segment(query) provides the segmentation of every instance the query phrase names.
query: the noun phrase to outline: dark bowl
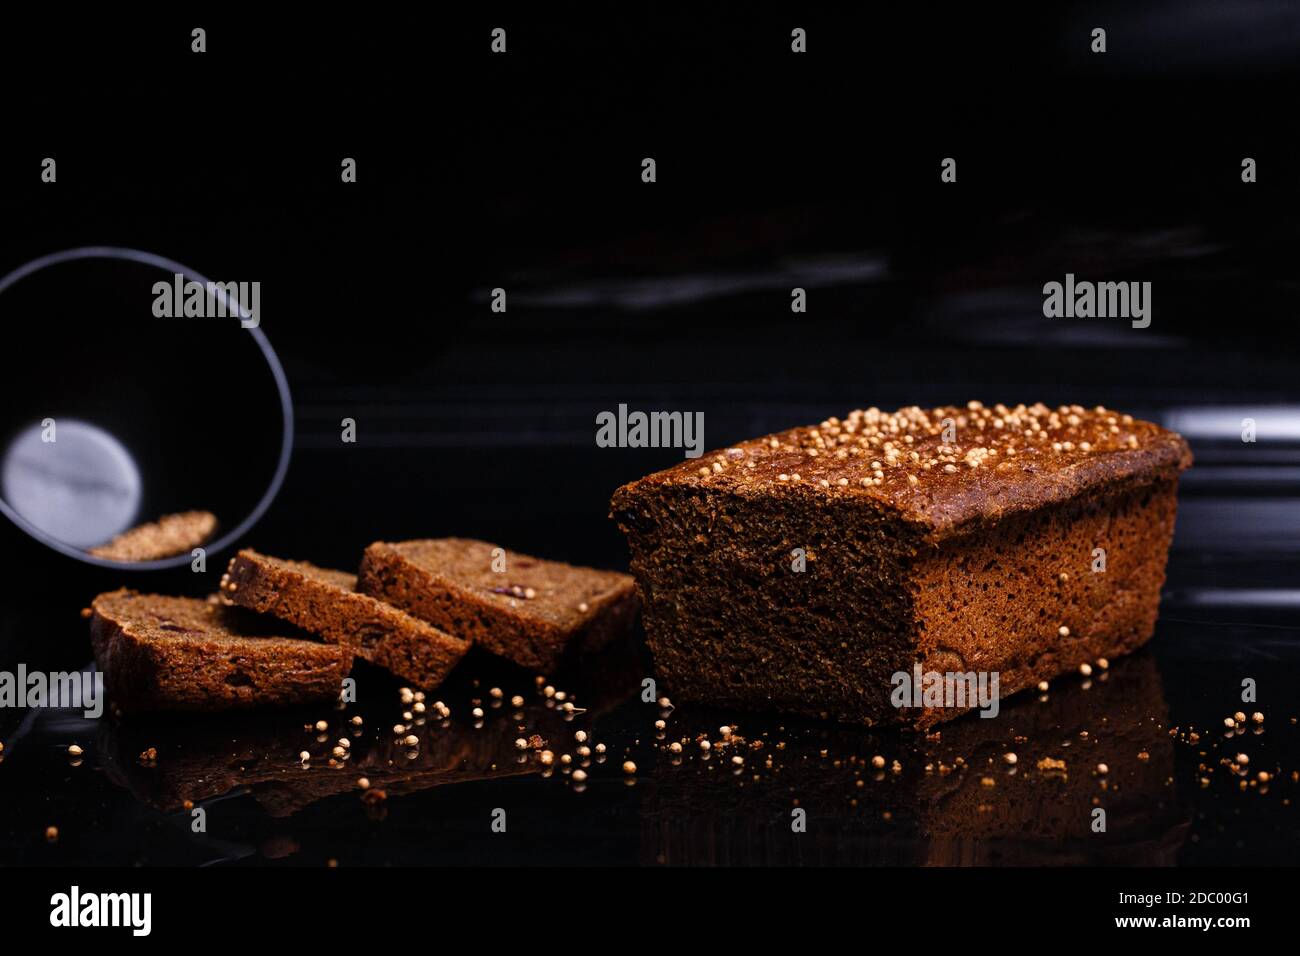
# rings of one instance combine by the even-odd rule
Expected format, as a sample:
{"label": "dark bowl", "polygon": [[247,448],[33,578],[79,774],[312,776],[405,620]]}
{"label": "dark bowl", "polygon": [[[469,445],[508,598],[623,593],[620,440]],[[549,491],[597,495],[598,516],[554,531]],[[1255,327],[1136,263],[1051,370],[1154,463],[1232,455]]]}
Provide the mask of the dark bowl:
{"label": "dark bowl", "polygon": [[159,282],[209,282],[190,268],[153,254],[122,248],[86,247],[37,258],[0,280],[0,313],[7,342],[5,372],[0,378],[0,511],[31,538],[77,561],[119,569],[150,570],[179,567],[192,561],[190,552],[150,561],[120,562],[93,556],[87,551],[132,526],[175,512],[204,509],[218,517],[218,531],[202,547],[218,553],[248,531],[274,500],[287,469],[293,437],[293,409],[285,374],[263,331],[247,317],[158,317]]}

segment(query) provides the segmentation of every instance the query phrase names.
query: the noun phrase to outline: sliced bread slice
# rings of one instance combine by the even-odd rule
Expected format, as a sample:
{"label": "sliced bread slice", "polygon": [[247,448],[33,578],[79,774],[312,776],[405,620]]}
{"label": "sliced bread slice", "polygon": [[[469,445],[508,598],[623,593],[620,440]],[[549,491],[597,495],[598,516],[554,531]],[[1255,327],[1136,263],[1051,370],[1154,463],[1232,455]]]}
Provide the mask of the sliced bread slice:
{"label": "sliced bread slice", "polygon": [[636,615],[637,601],[633,579],[628,575],[531,557],[471,539],[445,538],[369,545],[362,560],[358,586],[361,592],[379,597],[451,633],[467,639],[522,666],[547,671],[553,668],[569,645],[595,649],[628,630]]}
{"label": "sliced bread slice", "polygon": [[234,604],[283,619],[327,641],[348,646],[358,656],[423,689],[436,688],[469,650],[470,643],[447,633],[376,598],[356,591],[357,577],[346,572],[322,568],[309,563],[279,559],[244,548],[232,560],[221,584],[221,593]]}
{"label": "sliced bread slice", "polygon": [[123,711],[171,710],[214,711],[335,701],[339,697],[342,681],[351,669],[351,649],[280,634],[267,633],[264,622],[199,599],[143,594],[124,589],[97,596],[91,606],[90,626],[93,649],[112,701]]}

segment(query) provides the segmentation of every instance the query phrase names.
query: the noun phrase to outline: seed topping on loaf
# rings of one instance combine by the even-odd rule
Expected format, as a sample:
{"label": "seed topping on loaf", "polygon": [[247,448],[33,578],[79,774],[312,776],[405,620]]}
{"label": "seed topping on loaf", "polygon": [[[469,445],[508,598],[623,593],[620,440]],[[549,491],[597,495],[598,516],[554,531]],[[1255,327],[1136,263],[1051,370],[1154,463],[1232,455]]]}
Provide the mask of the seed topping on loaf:
{"label": "seed topping on loaf", "polygon": [[1067,497],[1109,477],[1120,478],[1155,466],[1181,470],[1190,464],[1191,456],[1181,437],[1156,425],[1100,406],[986,405],[973,400],[965,406],[907,407],[891,413],[871,408],[741,443],[698,460],[684,463],[642,481],[760,494],[775,491],[865,496],[914,513],[930,523],[947,524]]}

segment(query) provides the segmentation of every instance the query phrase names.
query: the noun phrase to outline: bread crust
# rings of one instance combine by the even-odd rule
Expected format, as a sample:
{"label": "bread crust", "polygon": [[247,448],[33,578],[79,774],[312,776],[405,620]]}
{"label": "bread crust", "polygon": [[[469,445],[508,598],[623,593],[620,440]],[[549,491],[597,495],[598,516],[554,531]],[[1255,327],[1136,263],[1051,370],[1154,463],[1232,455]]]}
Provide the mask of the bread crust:
{"label": "bread crust", "polygon": [[[970,406],[859,413],[745,442],[625,485],[614,493],[610,512],[628,538],[656,670],[675,696],[721,705],[784,711],[861,723],[902,723],[925,728],[969,708],[899,708],[890,703],[891,682],[897,673],[998,673],[1001,697],[1101,658],[1113,658],[1141,646],[1153,632],[1174,523],[1178,474],[1192,462],[1186,442],[1173,432],[1103,408]],[[1098,548],[1107,555],[1103,572],[1094,568]]]}

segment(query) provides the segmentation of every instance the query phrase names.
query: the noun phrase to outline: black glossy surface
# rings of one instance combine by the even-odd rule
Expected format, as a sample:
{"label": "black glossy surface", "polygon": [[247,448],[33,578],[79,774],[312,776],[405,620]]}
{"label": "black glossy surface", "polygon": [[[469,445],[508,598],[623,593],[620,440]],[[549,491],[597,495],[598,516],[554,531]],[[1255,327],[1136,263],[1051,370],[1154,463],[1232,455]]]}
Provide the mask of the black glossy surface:
{"label": "black glossy surface", "polygon": [[[606,514],[615,486],[680,459],[680,451],[596,448],[594,415],[618,407],[704,411],[709,447],[861,408],[968,401],[1103,404],[1179,426],[1194,444],[1158,632],[1146,650],[1085,682],[1075,675],[1007,703],[998,719],[954,722],[935,741],[765,716],[677,709],[667,717],[670,739],[733,725],[752,742],[743,769],[689,746],[676,766],[637,691],[652,669],[641,650],[552,678],[591,709],[566,726],[533,695],[533,676],[474,655],[439,693],[455,710],[449,727],[425,726],[419,759],[388,768],[388,732],[400,711],[392,681],[359,673],[365,727],[346,769],[298,766],[297,753],[322,747],[302,725],[329,714],[122,722],[0,709],[0,863],[741,863],[1294,863],[1300,762],[1300,436],[1299,155],[1294,130],[1296,20],[1285,4],[1242,5],[1229,15],[1173,3],[967,13],[809,17],[810,56],[791,58],[787,17],[545,14],[512,26],[509,58],[487,55],[487,24],[472,13],[427,24],[213,22],[211,53],[191,57],[181,14],[140,23],[64,22],[45,36],[0,30],[15,95],[0,163],[0,271],[68,245],[108,243],[155,250],[219,280],[263,282],[263,329],[286,366],[298,415],[293,463],[277,502],[241,545],[347,568],[370,540],[460,534],[602,568],[626,566],[625,546]],[[26,408],[75,397],[150,434],[163,422],[190,451],[158,469],[159,507],[203,507],[195,492],[241,489],[253,463],[240,439],[268,426],[251,395],[214,438],[182,431],[199,409],[218,412],[247,385],[231,360],[196,382],[192,404],[148,398],[172,347],[150,336],[122,363],[110,333],[79,339],[66,321],[8,332],[0,362]],[[96,592],[120,586],[199,596],[213,591],[226,555],[211,555],[206,575],[75,567],[0,522],[0,668],[80,669],[90,657],[81,609]],[[552,741],[581,726],[610,748],[580,793],[566,774],[516,765],[515,726],[505,709],[472,726],[471,699],[493,685],[528,696],[525,723]],[[1041,286],[1065,276],[1154,283],[1153,325],[1044,319]],[[191,774],[209,829],[196,835],[168,796],[175,774]],[[1093,16],[1106,17],[1113,49],[1103,60],[1085,53]],[[1264,729],[1224,739],[1224,716],[1259,709]],[[370,808],[352,787],[362,765],[390,794]],[[39,183],[36,159],[56,153],[59,185]],[[1088,830],[1093,797],[1109,810],[1107,833]],[[938,183],[938,160],[959,157],[959,183]],[[27,378],[35,348],[42,363],[78,373]],[[1246,789],[1219,758],[1249,755]],[[358,157],[359,183],[339,184],[340,157]],[[809,289],[809,312],[788,311],[793,285]],[[644,155],[661,162],[653,188],[637,176]],[[487,294],[508,286],[509,312],[490,313]],[[170,392],[190,388],[185,368],[166,366]],[[1259,183],[1239,181],[1244,155],[1259,158]],[[1238,440],[1243,417],[1261,422],[1257,444]],[[794,801],[809,812],[806,834],[789,828]],[[357,419],[358,443],[339,442],[342,418]],[[1240,702],[1241,679],[1258,681],[1259,703]],[[492,809],[507,810],[507,834],[490,832]],[[1038,770],[1045,756],[1066,761],[1066,776]],[[76,767],[65,753],[74,740],[88,751]],[[887,758],[882,779],[862,760]],[[135,760],[152,745],[157,767]]]}
{"label": "black glossy surface", "polygon": [[[538,689],[529,673],[474,655],[435,696],[453,708],[452,720],[417,725],[418,757],[393,742],[392,726],[402,715],[396,684],[375,671],[358,671],[360,704],[344,710],[218,718],[135,718],[88,721],[73,712],[42,711],[6,731],[0,779],[7,797],[0,847],[7,862],[55,864],[370,864],[546,862],[653,864],[851,863],[856,864],[1288,864],[1297,852],[1300,742],[1294,686],[1300,666],[1293,628],[1221,621],[1169,604],[1150,648],[1092,675],[1059,677],[1045,696],[1029,691],[1005,703],[998,719],[967,717],[940,728],[939,739],[684,707],[665,712],[640,700],[641,679],[651,673],[635,645],[616,648],[553,680],[587,711],[567,719]],[[549,771],[513,746],[520,727],[543,736],[558,760]],[[1228,734],[1222,719],[1236,710],[1265,712],[1265,722]],[[747,742],[703,753],[693,741],[702,733],[717,745],[723,723]],[[607,747],[605,756],[577,757],[579,728]],[[341,735],[353,741],[344,767],[328,767],[329,752]],[[1258,680],[1260,704],[1241,704],[1237,689],[1243,676]],[[186,797],[206,811],[206,834],[192,833]],[[364,774],[388,799],[367,804],[355,781]],[[557,758],[565,752],[590,775],[580,786]],[[1107,833],[1090,832],[1094,802],[1107,810]],[[1238,775],[1220,761],[1245,752],[1250,773]],[[807,810],[807,833],[791,832],[791,810]],[[72,642],[82,623],[66,614],[58,627]],[[489,829],[496,808],[506,810],[506,835]],[[304,727],[323,717],[332,725],[325,736]],[[1065,761],[1064,772],[1038,766],[1044,756]],[[516,693],[526,697],[521,720],[508,700]],[[487,711],[481,726],[469,714],[476,699]],[[75,741],[87,751],[75,762],[65,751]],[[56,846],[43,839],[49,824],[61,830]],[[673,740],[686,740],[680,757],[665,750]],[[151,746],[158,751],[152,766],[138,759]],[[634,777],[622,772],[626,758],[637,763]],[[359,730],[346,720],[355,713],[365,718]],[[304,748],[314,755],[306,767],[297,758]],[[668,725],[662,736],[652,726],[662,716]]]}

